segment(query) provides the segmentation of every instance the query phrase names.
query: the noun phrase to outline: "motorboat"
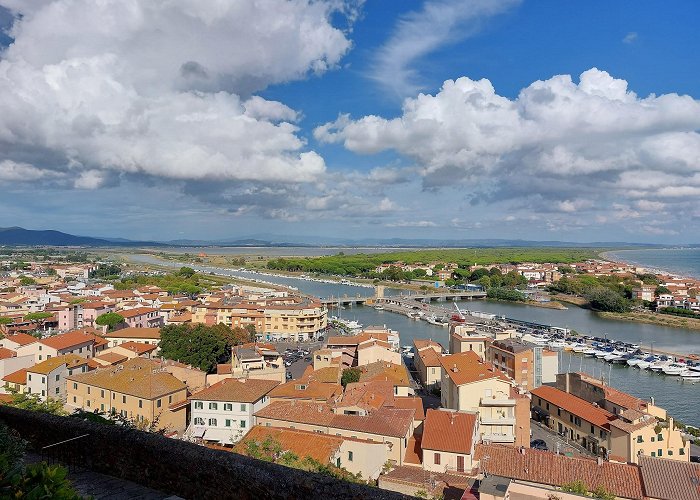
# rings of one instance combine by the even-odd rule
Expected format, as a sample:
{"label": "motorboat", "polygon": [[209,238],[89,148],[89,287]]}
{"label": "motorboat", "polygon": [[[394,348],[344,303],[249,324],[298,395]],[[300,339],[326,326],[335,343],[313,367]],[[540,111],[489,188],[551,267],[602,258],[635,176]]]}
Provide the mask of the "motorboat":
{"label": "motorboat", "polygon": [[655,372],[662,372],[667,365],[672,364],[670,363],[672,362],[667,359],[658,359],[658,360],[652,363],[649,367],[649,369]]}
{"label": "motorboat", "polygon": [[700,371],[695,371],[687,369],[685,369],[679,374],[682,379],[687,380],[700,380]]}
{"label": "motorboat", "polygon": [[631,353],[627,353],[617,357],[609,361],[613,363],[614,364],[627,364],[629,360],[633,358],[633,356]]}
{"label": "motorboat", "polygon": [[562,341],[556,340],[552,341],[549,341],[547,345],[550,349],[555,350],[561,349],[565,347],[566,343]]}
{"label": "motorboat", "polygon": [[573,352],[578,353],[585,353],[589,348],[586,344],[582,343],[578,344],[574,344],[572,348]]}
{"label": "motorboat", "polygon": [[598,351],[594,348],[593,347],[589,347],[583,351],[583,354],[587,356],[595,356]]}
{"label": "motorboat", "polygon": [[611,354],[614,350],[615,349],[611,347],[603,349],[599,349],[595,354],[595,357],[599,359],[605,358],[607,356]]}
{"label": "motorboat", "polygon": [[653,363],[659,359],[655,356],[649,356],[645,358],[636,363],[635,367],[642,369],[648,369],[651,365]]}
{"label": "motorboat", "polygon": [[674,362],[665,366],[662,370],[666,375],[679,375],[687,369],[684,363]]}

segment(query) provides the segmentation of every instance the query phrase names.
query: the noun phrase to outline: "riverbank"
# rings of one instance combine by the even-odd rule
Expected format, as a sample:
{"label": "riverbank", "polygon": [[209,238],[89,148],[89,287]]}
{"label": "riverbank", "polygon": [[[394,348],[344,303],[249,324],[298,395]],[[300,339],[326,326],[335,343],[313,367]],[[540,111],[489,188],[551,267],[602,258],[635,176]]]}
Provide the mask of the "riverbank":
{"label": "riverbank", "polygon": [[667,327],[680,328],[700,331],[700,319],[692,318],[688,318],[666,314],[662,314],[650,312],[642,312],[635,311],[625,313],[603,312],[597,312],[596,314],[603,318],[624,321],[631,321],[658,325]]}
{"label": "riverbank", "polygon": [[588,301],[584,298],[579,296],[562,294],[551,294],[550,296],[552,300],[560,302],[570,303],[582,307],[588,306]]}

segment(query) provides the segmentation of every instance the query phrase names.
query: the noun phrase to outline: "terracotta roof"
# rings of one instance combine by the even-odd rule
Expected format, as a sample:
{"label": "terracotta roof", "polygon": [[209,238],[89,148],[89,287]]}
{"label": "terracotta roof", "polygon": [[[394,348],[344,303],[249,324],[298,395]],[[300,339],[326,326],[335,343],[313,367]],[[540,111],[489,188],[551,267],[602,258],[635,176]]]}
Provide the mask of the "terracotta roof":
{"label": "terracotta roof", "polygon": [[38,341],[37,337],[23,333],[18,333],[6,336],[7,339],[21,346],[25,346]]}
{"label": "terracotta roof", "polygon": [[398,386],[406,387],[410,386],[409,375],[405,365],[400,365],[385,361],[377,361],[357,368],[361,369],[360,382],[371,381],[388,381]]}
{"label": "terracotta roof", "polygon": [[235,402],[252,403],[257,401],[267,394],[280,383],[274,380],[254,379],[225,379],[190,396],[190,400],[203,400],[214,401]]}
{"label": "terracotta roof", "polygon": [[417,353],[423,363],[427,367],[438,367],[442,365],[440,361],[441,355],[437,353],[433,348],[427,348],[422,350]]}
{"label": "terracotta roof", "polygon": [[550,386],[541,386],[532,390],[533,400],[534,405],[534,397],[540,398],[559,407],[576,416],[599,427],[608,429],[610,421],[616,418],[613,414],[584,400],[573,395]]}
{"label": "terracotta roof", "polygon": [[16,352],[12,350],[6,348],[0,347],[0,360],[5,359],[11,358],[16,356]]}
{"label": "terracotta roof", "polygon": [[590,491],[601,486],[616,496],[641,500],[645,497],[639,468],[634,465],[604,462],[600,466],[596,459],[559,455],[551,452],[525,448],[521,449],[510,446],[477,444],[474,458],[480,461],[482,471],[486,471],[490,474],[537,483],[558,486],[579,480],[583,482]]}
{"label": "terracotta roof", "polygon": [[109,353],[104,353],[98,356],[95,356],[93,359],[97,361],[102,361],[108,364],[113,365],[127,360],[129,357],[112,352],[107,352]]}
{"label": "terracotta roof", "polygon": [[7,375],[1,380],[11,383],[26,385],[26,381],[27,369],[23,367],[23,369],[18,370]]}
{"label": "terracotta roof", "polygon": [[647,496],[663,500],[700,500],[700,464],[689,462],[644,456],[640,456],[638,461]]}
{"label": "terracotta roof", "polygon": [[300,401],[276,401],[255,413],[256,417],[308,424],[386,436],[404,437],[412,424],[415,410],[383,407],[371,412],[367,416],[351,415],[334,415],[331,405]]}
{"label": "terracotta roof", "polygon": [[74,368],[74,367],[88,364],[88,360],[80,356],[72,354],[68,354],[66,355],[53,357],[28,368],[27,371],[31,373],[47,374],[65,363],[67,368]]}
{"label": "terracotta roof", "polygon": [[105,338],[133,338],[160,339],[160,328],[150,328],[128,327],[105,334]]}
{"label": "terracotta roof", "polygon": [[128,309],[117,311],[119,315],[120,315],[126,319],[131,318],[150,313],[154,312],[158,313],[158,309],[149,307],[139,307],[132,309]]}
{"label": "terracotta roof", "polygon": [[347,384],[341,400],[337,405],[338,407],[355,406],[365,409],[375,409],[385,405],[394,406],[394,387],[392,383],[387,381],[376,381],[372,382],[360,382]]}
{"label": "terracotta roof", "polygon": [[158,347],[154,344],[147,344],[131,341],[121,343],[118,347],[120,347],[129,350],[140,355],[141,354],[153,351]]}
{"label": "terracotta roof", "polygon": [[186,390],[186,385],[169,373],[157,370],[161,365],[151,360],[137,357],[115,367],[106,367],[93,372],[70,376],[66,379],[73,381],[146,399],[155,399],[182,390]]}
{"label": "terracotta roof", "polygon": [[262,443],[269,437],[280,443],[283,451],[289,451],[303,458],[308,456],[324,464],[330,462],[337,452],[342,444],[343,438],[336,436],[305,431],[258,426],[253,427],[234,448],[234,452],[246,455],[247,443]]}
{"label": "terracotta roof", "polygon": [[593,377],[585,373],[579,373],[581,379],[587,383],[591,384],[603,389],[605,400],[623,408],[627,409],[644,410],[648,407],[648,403],[642,399],[636,397],[606,385],[600,380]]}
{"label": "terracotta roof", "polygon": [[423,427],[422,450],[433,450],[464,454],[471,454],[472,446],[472,438],[476,421],[476,414],[444,410],[428,409]]}
{"label": "terracotta roof", "polygon": [[462,385],[476,382],[492,378],[498,378],[510,382],[506,375],[496,368],[490,363],[482,361],[476,352],[471,351],[464,352],[440,357],[440,362],[445,371],[455,385]]}
{"label": "terracotta roof", "polygon": [[94,334],[81,330],[77,330],[39,340],[41,343],[56,350],[62,350],[83,344],[90,343],[90,342],[94,343],[97,338]]}
{"label": "terracotta roof", "polygon": [[272,398],[295,399],[310,400],[327,401],[336,395],[342,393],[342,385],[335,383],[325,383],[315,380],[310,380],[306,377],[298,380],[294,380],[280,385],[274,388],[269,395]]}
{"label": "terracotta roof", "polygon": [[[434,348],[438,347],[441,353],[443,349],[441,344],[430,339],[414,339],[413,343],[416,350],[419,351],[429,347]],[[435,349],[430,349],[433,350]]]}
{"label": "terracotta roof", "polygon": [[413,408],[416,412],[414,416],[414,420],[422,421],[425,420],[425,412],[423,407],[423,403],[421,398],[413,396],[394,396],[393,401],[393,406],[397,408]]}

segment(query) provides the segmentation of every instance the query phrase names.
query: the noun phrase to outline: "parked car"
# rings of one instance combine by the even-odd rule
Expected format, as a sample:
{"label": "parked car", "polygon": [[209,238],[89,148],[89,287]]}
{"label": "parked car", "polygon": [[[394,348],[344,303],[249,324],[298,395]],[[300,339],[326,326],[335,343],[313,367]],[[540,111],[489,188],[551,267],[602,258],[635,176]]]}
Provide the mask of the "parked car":
{"label": "parked car", "polygon": [[291,380],[292,378],[292,373],[288,371],[286,373],[286,378],[287,380]]}
{"label": "parked car", "polygon": [[548,447],[545,441],[541,439],[536,439],[531,441],[530,446],[531,448],[539,450],[547,451]]}

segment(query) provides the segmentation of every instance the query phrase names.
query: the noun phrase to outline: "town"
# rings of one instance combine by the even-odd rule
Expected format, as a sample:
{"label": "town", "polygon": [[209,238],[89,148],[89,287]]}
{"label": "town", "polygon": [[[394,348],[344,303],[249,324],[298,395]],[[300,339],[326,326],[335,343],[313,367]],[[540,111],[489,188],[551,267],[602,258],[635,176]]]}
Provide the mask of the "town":
{"label": "town", "polygon": [[[183,292],[152,284],[138,285],[135,276],[188,280],[198,276],[192,268],[183,267],[173,273],[126,271],[112,262],[66,262],[58,257],[21,262],[7,257],[0,280],[0,379],[0,400],[4,405],[120,425],[213,449],[314,472],[324,472],[342,480],[425,498],[577,498],[582,494],[600,498],[657,499],[695,498],[700,465],[691,462],[693,437],[652,399],[644,400],[617,390],[588,373],[564,371],[557,356],[566,343],[542,342],[535,331],[492,318],[453,314],[447,321],[449,345],[426,338],[401,346],[401,333],[383,325],[334,329],[326,305],[319,299],[286,288],[221,282]],[[483,277],[518,275],[526,291],[562,282],[569,275],[638,280],[631,291],[638,300],[686,310],[697,310],[698,281],[650,274],[642,268],[601,261],[566,264],[498,264],[473,267],[476,286],[489,287]],[[436,280],[454,279],[457,265],[448,263],[421,268],[394,262],[390,267],[435,274]],[[93,446],[87,436],[66,446]]]}

